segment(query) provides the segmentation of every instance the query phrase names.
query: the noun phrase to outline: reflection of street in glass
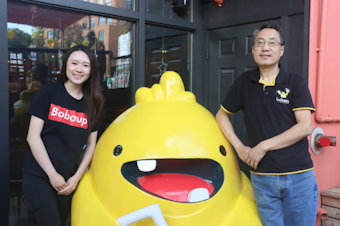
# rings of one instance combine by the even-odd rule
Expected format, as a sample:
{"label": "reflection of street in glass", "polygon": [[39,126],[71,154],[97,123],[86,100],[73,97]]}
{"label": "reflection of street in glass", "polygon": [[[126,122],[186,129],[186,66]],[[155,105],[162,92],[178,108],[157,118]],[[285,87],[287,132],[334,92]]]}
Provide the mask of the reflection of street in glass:
{"label": "reflection of street in glass", "polygon": [[26,111],[30,105],[37,92],[42,85],[46,83],[46,77],[48,73],[48,69],[45,64],[40,63],[35,65],[32,69],[30,76],[31,81],[28,86],[27,90],[22,91],[20,94],[20,98],[13,104],[14,114],[10,121],[10,137],[12,141],[17,141],[16,145],[26,145],[26,138],[30,117],[26,113]]}
{"label": "reflection of street in glass", "polygon": [[128,88],[129,86],[130,71],[131,65],[132,62],[130,58],[125,58],[123,59],[118,59],[117,61],[117,65],[116,70],[114,75],[111,79],[111,83],[110,85],[111,89],[124,88]]}
{"label": "reflection of street in glass", "polygon": [[[127,57],[128,58],[121,58],[117,60],[116,65],[116,70],[113,77],[111,87],[112,89],[121,88],[128,88],[129,84],[130,70],[132,62],[131,58]],[[120,57],[129,56],[131,52],[131,33],[129,32],[127,33],[119,36],[118,41],[118,57]]]}
{"label": "reflection of street in glass", "polygon": [[105,51],[105,47],[103,42],[99,41],[96,36],[94,31],[90,30],[88,30],[86,37],[88,41],[88,47],[93,51],[95,55],[97,60],[96,63],[98,75],[100,79],[100,80],[104,80],[106,77],[106,57],[105,53],[98,53],[98,51]]}
{"label": "reflection of street in glass", "polygon": [[[16,178],[10,176],[10,180],[22,180],[22,164],[23,153],[27,150],[28,146],[26,139],[30,119],[26,112],[38,92],[44,83],[55,83],[62,69],[62,59],[65,52],[73,45],[82,44],[89,47],[96,55],[97,74],[100,79],[103,91],[107,99],[102,119],[102,126],[98,132],[99,136],[111,122],[131,105],[130,90],[124,89],[115,90],[106,88],[106,78],[109,74],[112,85],[118,86],[118,81],[115,77],[117,59],[125,59],[130,56],[130,50],[133,38],[127,39],[129,53],[118,57],[118,37],[134,30],[133,26],[134,22],[118,20],[112,13],[111,18],[99,14],[93,15],[89,12],[64,10],[53,7],[47,8],[40,4],[28,4],[15,1],[7,1],[8,53],[8,76],[9,96],[8,100],[9,112],[10,161],[10,169],[11,173],[18,171],[20,175]],[[14,218],[10,212],[10,225],[28,224],[33,222],[29,222],[29,214],[22,207],[22,212]],[[13,184],[10,184],[11,203],[15,206],[20,202],[12,199],[12,193],[17,194],[16,190],[13,191]],[[101,1],[107,6],[118,7],[116,1]],[[45,70],[38,67],[38,63],[42,63],[46,70],[42,77],[36,75]],[[124,4],[125,0],[121,0],[119,7],[126,8],[128,3]],[[21,184],[17,188],[21,191]],[[20,157],[16,154],[20,152]]]}

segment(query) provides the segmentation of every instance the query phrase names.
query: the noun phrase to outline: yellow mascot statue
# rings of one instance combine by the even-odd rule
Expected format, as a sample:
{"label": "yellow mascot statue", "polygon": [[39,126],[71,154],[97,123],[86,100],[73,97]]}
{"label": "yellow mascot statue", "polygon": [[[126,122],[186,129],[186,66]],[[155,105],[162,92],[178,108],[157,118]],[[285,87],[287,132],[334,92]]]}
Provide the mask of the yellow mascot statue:
{"label": "yellow mascot statue", "polygon": [[256,207],[250,181],[240,170],[233,150],[220,130],[213,115],[197,102],[193,93],[185,91],[183,83],[180,77],[177,73],[169,71],[162,75],[160,83],[153,85],[151,89],[144,87],[137,90],[136,95],[136,104],[123,113],[110,125],[99,139],[90,168],[84,175],[78,186],[72,201],[72,214],[71,222],[72,226],[123,226],[127,225],[140,226],[262,226]]}

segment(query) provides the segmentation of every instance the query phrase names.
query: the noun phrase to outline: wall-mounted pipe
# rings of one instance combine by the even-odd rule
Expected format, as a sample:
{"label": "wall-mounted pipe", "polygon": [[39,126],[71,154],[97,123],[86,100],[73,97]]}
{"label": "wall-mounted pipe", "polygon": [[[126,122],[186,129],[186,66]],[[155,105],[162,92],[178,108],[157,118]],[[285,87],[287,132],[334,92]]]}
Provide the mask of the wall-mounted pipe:
{"label": "wall-mounted pipe", "polygon": [[325,64],[324,66],[325,56],[325,46],[326,40],[325,42],[326,32],[326,23],[327,9],[328,3],[327,5],[327,0],[322,0],[321,21],[320,25],[320,29],[319,48],[316,49],[318,52],[319,57],[318,62],[317,82],[316,99],[316,109],[315,118],[317,122],[322,123],[326,123],[339,122],[340,120],[340,116],[338,116],[324,115],[323,109],[322,105],[324,101],[323,96],[323,89],[326,87],[322,78],[322,73],[324,70]]}
{"label": "wall-mounted pipe", "polygon": [[321,208],[318,208],[317,212],[317,216],[321,218],[319,219],[327,219],[328,217],[328,213],[326,212],[327,211]]}

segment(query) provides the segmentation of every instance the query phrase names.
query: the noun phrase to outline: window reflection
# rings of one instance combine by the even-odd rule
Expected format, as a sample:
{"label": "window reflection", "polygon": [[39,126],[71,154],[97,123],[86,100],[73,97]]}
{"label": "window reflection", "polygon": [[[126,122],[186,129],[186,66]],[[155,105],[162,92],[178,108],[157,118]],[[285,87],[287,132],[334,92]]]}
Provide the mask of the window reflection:
{"label": "window reflection", "polygon": [[[106,101],[104,106],[103,125],[99,132],[99,136],[116,117],[132,105],[132,94],[131,83],[133,58],[132,57],[132,43],[134,31],[134,26],[132,22],[115,19],[89,15],[76,12],[63,11],[9,1],[7,5],[8,23],[8,58],[9,78],[10,132],[10,191],[12,196],[15,188],[18,195],[21,195],[21,185],[22,177],[21,170],[24,153],[28,147],[26,139],[30,117],[26,115],[26,111],[38,90],[45,84],[56,82],[61,70],[61,60],[63,55],[71,46],[80,44],[87,45],[95,54],[97,58],[98,74]],[[27,217],[28,223],[28,214],[21,214]],[[16,223],[10,225],[17,225]]]}
{"label": "window reflection", "polygon": [[102,25],[103,24],[105,19],[103,18],[105,17],[99,17],[99,25]]}
{"label": "window reflection", "polygon": [[109,6],[118,8],[125,9],[134,10],[134,8],[135,0],[77,0],[75,1],[80,1],[92,3],[96,4]]}
{"label": "window reflection", "polygon": [[92,18],[90,22],[90,26],[93,27],[95,26],[95,18]]}
{"label": "window reflection", "polygon": [[83,29],[87,29],[87,21],[88,20],[84,21],[82,27]]}
{"label": "window reflection", "polygon": [[191,9],[191,4],[193,4],[193,0],[145,0],[145,7],[146,13],[151,14],[157,15],[168,18],[176,18],[188,21],[190,21]]}
{"label": "window reflection", "polygon": [[145,35],[146,39],[145,44],[146,63],[145,80],[145,86],[150,87],[155,83],[159,83],[159,80],[162,74],[166,71],[175,71],[181,76],[186,90],[190,90],[190,32],[185,31],[181,30],[151,25],[147,25]]}

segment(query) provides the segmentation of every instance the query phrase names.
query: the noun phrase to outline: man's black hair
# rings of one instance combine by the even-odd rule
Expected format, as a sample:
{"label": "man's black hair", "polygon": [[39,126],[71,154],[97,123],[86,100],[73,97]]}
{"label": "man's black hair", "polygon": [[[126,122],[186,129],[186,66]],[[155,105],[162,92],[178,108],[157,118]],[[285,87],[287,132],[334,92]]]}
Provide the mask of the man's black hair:
{"label": "man's black hair", "polygon": [[280,35],[281,46],[284,46],[285,42],[285,39],[284,35],[283,30],[277,23],[273,22],[265,22],[260,28],[260,29],[255,31],[253,35],[254,37],[255,38],[258,32],[262,30],[263,29],[268,28],[275,29]]}

